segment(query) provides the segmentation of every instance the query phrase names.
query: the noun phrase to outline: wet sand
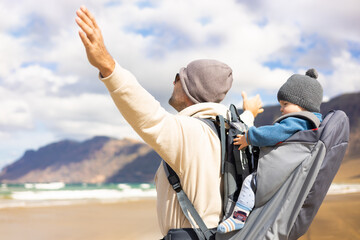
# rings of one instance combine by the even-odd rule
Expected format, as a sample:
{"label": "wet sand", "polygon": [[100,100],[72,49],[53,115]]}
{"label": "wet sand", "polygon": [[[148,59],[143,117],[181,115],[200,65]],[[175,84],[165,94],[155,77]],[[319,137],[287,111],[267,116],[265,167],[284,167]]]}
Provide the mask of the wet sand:
{"label": "wet sand", "polygon": [[[156,215],[156,199],[147,199],[128,202],[110,203],[94,203],[66,206],[48,207],[24,208],[0,209],[0,229],[1,239],[12,240],[95,240],[108,240],[123,239],[127,240],[146,239],[160,239],[161,235],[158,226]],[[300,240],[333,240],[338,239],[347,240],[360,239],[360,192],[355,194],[337,195],[329,195],[327,196],[309,230]]]}
{"label": "wet sand", "polygon": [[308,231],[300,240],[333,240],[337,239],[346,240],[351,240],[360,239],[360,193],[353,193],[355,194],[333,195],[327,195]]}

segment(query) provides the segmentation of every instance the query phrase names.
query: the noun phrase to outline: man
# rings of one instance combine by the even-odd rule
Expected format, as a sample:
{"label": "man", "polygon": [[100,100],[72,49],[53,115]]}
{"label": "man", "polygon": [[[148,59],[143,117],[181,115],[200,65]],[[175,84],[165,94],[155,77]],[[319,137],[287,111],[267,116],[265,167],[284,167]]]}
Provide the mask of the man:
{"label": "man", "polygon": [[[105,48],[101,32],[93,16],[85,7],[81,7],[77,12],[76,22],[82,30],[78,32],[86,50],[89,62],[100,71],[100,77],[110,93],[117,107],[123,116],[132,127],[162,158],[179,176],[183,189],[204,221],[208,228],[216,228],[221,218],[221,212],[222,203],[220,161],[221,152],[219,138],[207,124],[195,118],[212,118],[220,114],[227,118],[227,107],[218,103],[224,98],[232,83],[232,70],[225,64],[215,60],[199,60],[191,62],[186,68],[182,68],[176,76],[174,82],[174,89],[169,102],[179,113],[175,115],[169,113],[143,88],[139,84],[131,73],[117,64]],[[159,225],[162,233],[165,237],[170,229],[191,228],[190,224],[182,212],[176,197],[176,193],[169,184],[163,166],[159,165],[155,178],[157,193],[157,209]],[[259,96],[248,100],[245,93],[243,93],[245,111],[240,117],[249,125],[253,125],[253,121],[257,114],[263,111]]]}

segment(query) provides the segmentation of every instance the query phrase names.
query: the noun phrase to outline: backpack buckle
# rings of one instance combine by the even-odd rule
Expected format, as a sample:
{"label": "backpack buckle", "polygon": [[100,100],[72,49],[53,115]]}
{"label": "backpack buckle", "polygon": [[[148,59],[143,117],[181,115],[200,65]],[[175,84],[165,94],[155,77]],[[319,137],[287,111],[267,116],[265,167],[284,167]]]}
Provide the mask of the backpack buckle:
{"label": "backpack buckle", "polygon": [[181,191],[182,189],[181,184],[179,183],[174,184],[172,186],[173,188],[177,193]]}

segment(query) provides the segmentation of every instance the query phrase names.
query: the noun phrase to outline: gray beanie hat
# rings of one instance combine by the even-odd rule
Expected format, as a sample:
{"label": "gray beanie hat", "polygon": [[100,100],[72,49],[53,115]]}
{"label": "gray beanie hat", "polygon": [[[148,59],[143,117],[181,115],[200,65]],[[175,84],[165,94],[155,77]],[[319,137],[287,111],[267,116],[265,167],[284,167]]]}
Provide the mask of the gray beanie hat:
{"label": "gray beanie hat", "polygon": [[213,102],[217,103],[221,102],[224,98],[226,94],[231,87],[233,79],[232,74],[232,69],[227,65],[223,63],[216,60],[202,59],[200,60],[195,60],[188,64],[186,68],[181,68],[179,74],[181,84],[185,92],[192,102],[196,103],[207,102]]}
{"label": "gray beanie hat", "polygon": [[281,100],[290,102],[299,106],[309,111],[314,112],[320,112],[320,106],[322,102],[323,94],[323,88],[317,80],[318,74],[315,69],[309,69],[305,75],[295,74],[291,76],[279,90],[277,96],[279,102]]}

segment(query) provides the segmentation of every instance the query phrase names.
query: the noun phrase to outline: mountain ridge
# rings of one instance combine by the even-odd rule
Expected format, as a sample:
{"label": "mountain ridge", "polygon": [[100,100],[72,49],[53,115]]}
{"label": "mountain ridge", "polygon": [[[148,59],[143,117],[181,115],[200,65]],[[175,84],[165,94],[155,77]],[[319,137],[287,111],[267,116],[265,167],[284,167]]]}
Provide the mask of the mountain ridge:
{"label": "mountain ridge", "polygon": [[[105,136],[96,136],[81,142],[70,140],[64,140],[46,145],[36,150],[28,150],[24,152],[23,156],[11,164],[4,167],[0,173],[0,182],[7,183],[44,182],[55,182],[59,181],[67,183],[78,183],[82,182],[91,183],[124,182],[153,182],[155,173],[161,161],[161,157],[146,144],[137,140],[127,139],[118,139]],[[356,103],[360,102],[360,92],[341,95],[323,103],[321,107],[321,113],[325,114],[332,109],[336,109],[343,110],[349,117],[351,133],[350,134],[350,141],[344,162],[353,159],[360,159],[360,106]],[[271,124],[276,118],[280,116],[279,105],[264,107],[265,111],[256,118],[255,123],[256,126]],[[358,174],[360,178],[360,170]]]}

